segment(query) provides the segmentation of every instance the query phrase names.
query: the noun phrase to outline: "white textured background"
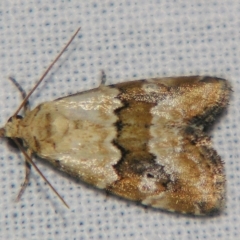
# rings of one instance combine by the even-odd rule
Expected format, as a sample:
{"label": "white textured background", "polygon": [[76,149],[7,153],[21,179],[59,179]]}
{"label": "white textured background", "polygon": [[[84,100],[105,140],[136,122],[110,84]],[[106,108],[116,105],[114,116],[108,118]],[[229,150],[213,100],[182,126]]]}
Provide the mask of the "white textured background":
{"label": "white textured background", "polygon": [[112,196],[106,197],[105,193],[82,184],[57,171],[40,161],[38,165],[47,177],[71,207],[69,211],[65,208],[34,171],[32,171],[30,184],[20,202],[16,203],[15,200],[24,177],[24,167],[22,155],[9,146],[4,139],[0,140],[0,239],[137,239],[167,239],[171,240],[216,239],[240,239],[240,145],[239,141],[240,129],[240,71],[239,67],[240,55],[240,0],[187,0],[183,1],[173,0],[128,0],[108,1],[104,0],[32,1],[2,0],[0,4],[0,122],[3,126],[21,101],[20,95],[7,77],[14,76],[26,91],[30,89],[79,26],[83,27],[77,37],[30,100],[32,107],[42,102],[95,87],[99,85],[101,69],[107,73],[107,84],[141,78],[186,75],[208,75],[226,78],[231,82],[234,90],[229,108],[211,131],[215,146],[225,163],[227,183],[227,205],[221,215],[211,218],[199,218],[167,213],[152,209],[146,209],[133,203]]}

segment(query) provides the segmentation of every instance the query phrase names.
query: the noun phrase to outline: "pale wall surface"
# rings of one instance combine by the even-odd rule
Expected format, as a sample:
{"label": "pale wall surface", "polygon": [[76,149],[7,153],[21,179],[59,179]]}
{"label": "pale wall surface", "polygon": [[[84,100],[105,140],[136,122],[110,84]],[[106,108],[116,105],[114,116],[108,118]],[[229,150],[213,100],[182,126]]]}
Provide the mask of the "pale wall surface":
{"label": "pale wall surface", "polygon": [[0,239],[155,239],[183,240],[204,239],[220,239],[225,240],[240,239],[240,111],[240,4],[238,0],[179,1],[175,0],[137,1],[93,1],[89,0],[49,1],[4,1],[0,2],[0,122],[2,126],[21,102],[20,95],[7,77],[14,76],[26,91],[30,89],[79,26],[83,27],[77,37],[47,77],[45,82],[39,87],[30,99],[32,108],[42,102],[96,87],[100,84],[100,71],[104,70],[107,76],[107,84],[142,78],[187,75],[208,75],[226,78],[231,82],[234,90],[228,110],[214,126],[211,132],[215,147],[225,163],[227,183],[227,200],[226,207],[220,216],[209,218],[188,217],[176,214],[170,214],[150,208],[146,210],[141,206],[112,196],[106,197],[105,193],[76,181],[38,160],[38,166],[70,206],[70,210],[66,209],[40,178],[35,171],[32,171],[30,184],[20,202],[16,203],[15,200],[24,177],[23,156],[8,145],[4,139],[0,141],[0,179]]}

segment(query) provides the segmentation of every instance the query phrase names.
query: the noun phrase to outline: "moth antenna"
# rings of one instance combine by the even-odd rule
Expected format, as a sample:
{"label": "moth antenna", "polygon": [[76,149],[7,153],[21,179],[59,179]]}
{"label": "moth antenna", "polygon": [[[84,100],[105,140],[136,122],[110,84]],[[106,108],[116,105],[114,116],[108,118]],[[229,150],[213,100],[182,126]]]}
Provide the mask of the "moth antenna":
{"label": "moth antenna", "polygon": [[76,36],[80,30],[81,29],[80,26],[71,38],[66,45],[58,55],[52,63],[51,63],[42,76],[35,85],[32,89],[27,95],[22,102],[16,111],[13,115],[13,117],[17,115],[22,108],[26,103],[31,95],[43,80],[48,73],[51,69],[55,63],[56,63],[63,53],[71,43]]}
{"label": "moth antenna", "polygon": [[15,78],[11,77],[9,77],[9,80],[13,81],[12,82],[17,88],[21,94],[24,101],[24,99],[25,99],[27,95],[25,91],[22,87],[17,81]]}
{"label": "moth antenna", "polygon": [[[36,165],[29,156],[16,138],[12,138],[13,140],[21,151],[25,157],[26,161],[34,167],[35,169],[44,180],[49,186],[52,190],[58,197],[67,208],[69,208],[68,204],[64,201],[64,200],[56,190],[46,178]],[[21,194],[21,190],[19,194]],[[23,189],[24,191],[24,188]]]}
{"label": "moth antenna", "polygon": [[[23,101],[25,99],[27,95],[25,91],[22,87],[13,77],[9,77],[9,81],[10,79],[15,86],[16,86],[20,93],[21,93]],[[27,100],[24,105],[23,108],[24,106],[24,113],[25,113],[30,110],[30,108],[29,101]]]}

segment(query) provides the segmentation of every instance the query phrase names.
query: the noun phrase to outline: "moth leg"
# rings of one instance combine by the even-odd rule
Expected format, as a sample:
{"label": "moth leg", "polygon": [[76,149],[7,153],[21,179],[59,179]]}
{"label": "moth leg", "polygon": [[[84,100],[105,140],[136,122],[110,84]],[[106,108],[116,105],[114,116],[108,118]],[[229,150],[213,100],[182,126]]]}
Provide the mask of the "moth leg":
{"label": "moth leg", "polygon": [[[23,100],[25,99],[26,95],[27,95],[25,91],[22,87],[13,77],[9,77],[9,81],[10,79],[15,86],[16,86],[19,91],[21,95]],[[29,101],[27,101],[24,106],[24,111],[25,115],[29,110],[30,112],[30,108]]]}
{"label": "moth leg", "polygon": [[110,193],[111,195],[110,190],[109,192],[106,188],[105,193],[105,200],[108,200]]}
{"label": "moth leg", "polygon": [[105,70],[101,70],[101,81],[100,85],[105,85],[106,83],[106,75],[104,71]]}
{"label": "moth leg", "polygon": [[[25,179],[22,185],[16,200],[19,201],[25,190],[29,183],[29,178],[30,174],[31,166],[28,162],[29,161],[25,160]],[[31,150],[27,150],[27,153],[30,158],[32,157],[32,153]]]}
{"label": "moth leg", "polygon": [[144,206],[144,209],[145,213],[149,213],[148,212],[149,207],[148,206]]}

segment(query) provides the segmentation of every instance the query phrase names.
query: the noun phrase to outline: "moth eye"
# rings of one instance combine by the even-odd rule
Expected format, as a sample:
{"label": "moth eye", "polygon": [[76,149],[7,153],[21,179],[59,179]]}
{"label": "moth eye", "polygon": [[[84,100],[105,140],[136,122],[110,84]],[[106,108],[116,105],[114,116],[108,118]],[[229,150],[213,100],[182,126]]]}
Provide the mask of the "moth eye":
{"label": "moth eye", "polygon": [[24,118],[20,115],[16,115],[16,119],[22,119]]}
{"label": "moth eye", "polygon": [[[7,138],[7,144],[14,149],[18,149],[19,151],[19,148],[16,144],[11,138]],[[24,146],[23,141],[22,139],[18,138],[17,139],[21,146]]]}
{"label": "moth eye", "polygon": [[24,118],[20,115],[15,115],[17,116],[11,116],[8,120],[7,122],[12,122],[12,121],[15,117],[16,119],[20,119]]}

